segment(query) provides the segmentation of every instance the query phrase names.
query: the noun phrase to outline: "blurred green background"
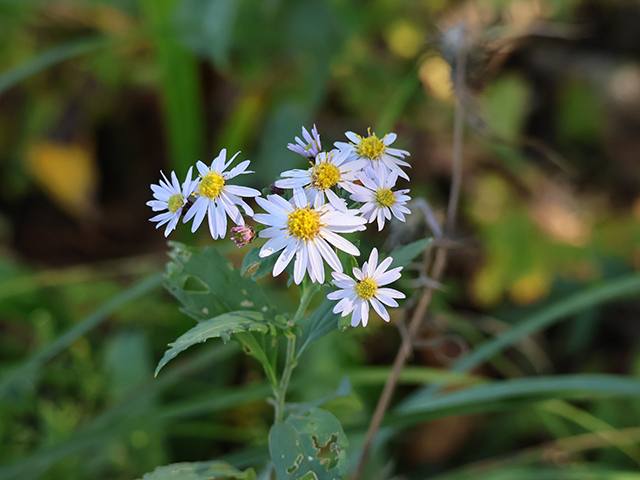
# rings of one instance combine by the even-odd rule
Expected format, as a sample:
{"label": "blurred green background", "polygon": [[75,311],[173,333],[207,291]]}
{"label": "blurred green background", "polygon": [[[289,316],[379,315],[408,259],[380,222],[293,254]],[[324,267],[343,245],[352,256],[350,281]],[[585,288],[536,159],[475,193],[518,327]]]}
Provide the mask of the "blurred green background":
{"label": "blurred green background", "polygon": [[[461,207],[456,248],[452,250],[444,290],[437,295],[398,393],[399,399],[431,380],[447,380],[452,390],[479,381],[543,375],[609,373],[639,378],[640,307],[636,275],[640,265],[640,5],[632,1],[544,0],[429,1],[269,0],[4,0],[0,2],[0,412],[0,479],[132,479],[167,463],[224,458],[241,467],[264,465],[272,409],[264,400],[269,393],[258,364],[230,344],[211,342],[188,351],[154,379],[152,373],[167,344],[194,325],[161,286],[167,241],[149,220],[150,183],[158,183],[160,169],[183,176],[195,160],[211,161],[222,147],[250,159],[257,175],[242,178],[261,189],[271,184],[285,168],[304,168],[305,161],[285,148],[303,126],[317,125],[326,150],[346,132],[399,133],[395,146],[411,151],[411,197],[425,197],[441,219],[446,206],[451,170],[453,109],[448,52],[438,53],[454,25],[464,22],[471,43],[465,91],[461,92],[467,115]],[[640,462],[640,405],[637,392],[625,398],[485,402],[481,408],[437,414],[434,420],[391,431],[372,462],[371,478],[596,478],[637,479]],[[356,392],[331,404],[357,450],[401,338],[396,325],[413,305],[411,298],[387,326],[377,317],[368,328],[334,332],[312,347],[294,375],[292,401],[309,401],[331,393],[348,373]],[[467,376],[443,373],[453,361],[484,340],[504,335],[513,325],[565,302],[594,284],[613,289],[612,302],[583,302],[549,329],[541,330]],[[390,233],[362,236],[364,249],[384,245],[385,249],[429,233],[418,206],[406,225],[392,224]],[[261,280],[278,306],[297,301],[297,291],[285,289],[285,278]],[[204,229],[193,237],[182,224],[171,238],[197,245],[213,243]],[[228,240],[215,246],[239,266],[244,255]],[[630,279],[634,286],[620,293],[619,279]]]}

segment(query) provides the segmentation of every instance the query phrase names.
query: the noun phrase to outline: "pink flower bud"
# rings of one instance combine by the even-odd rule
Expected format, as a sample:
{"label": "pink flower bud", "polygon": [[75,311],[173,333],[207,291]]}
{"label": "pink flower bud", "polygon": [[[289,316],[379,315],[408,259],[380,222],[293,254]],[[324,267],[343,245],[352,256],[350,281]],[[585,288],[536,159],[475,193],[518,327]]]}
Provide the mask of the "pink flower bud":
{"label": "pink flower bud", "polygon": [[231,228],[231,239],[236,243],[239,248],[252,243],[255,237],[255,233],[254,229],[250,226],[246,225],[242,225]]}

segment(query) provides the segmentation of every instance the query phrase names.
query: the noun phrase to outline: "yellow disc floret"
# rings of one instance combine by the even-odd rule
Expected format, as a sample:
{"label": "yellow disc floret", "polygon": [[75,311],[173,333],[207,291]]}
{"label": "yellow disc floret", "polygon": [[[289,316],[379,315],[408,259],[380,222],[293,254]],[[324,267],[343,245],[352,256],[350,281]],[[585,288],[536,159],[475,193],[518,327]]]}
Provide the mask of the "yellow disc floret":
{"label": "yellow disc floret", "polygon": [[170,197],[168,201],[168,208],[171,213],[175,213],[180,209],[181,209],[184,204],[184,198],[182,194],[175,194]]}
{"label": "yellow disc floret", "polygon": [[374,281],[369,278],[366,278],[356,283],[355,287],[355,291],[359,297],[365,300],[368,300],[374,296],[378,288]]}
{"label": "yellow disc floret", "polygon": [[341,174],[339,168],[330,163],[318,163],[313,167],[311,175],[312,185],[315,188],[319,190],[325,190],[337,184],[340,180]]}
{"label": "yellow disc floret", "polygon": [[208,198],[213,199],[217,198],[220,194],[225,184],[225,180],[221,174],[217,172],[210,171],[203,177],[200,183],[199,188],[199,194]]}
{"label": "yellow disc floret", "polygon": [[383,207],[389,207],[395,204],[395,197],[393,193],[390,189],[387,188],[378,190],[375,194],[375,202],[378,206]]}
{"label": "yellow disc floret", "polygon": [[365,138],[359,137],[360,141],[356,148],[356,152],[358,156],[372,160],[380,160],[386,149],[386,145],[377,137],[375,133],[371,134],[370,130],[368,130],[369,137]]}
{"label": "yellow disc floret", "polygon": [[320,215],[316,211],[308,207],[304,208],[296,209],[288,215],[287,224],[289,233],[298,239],[301,239],[305,241],[314,239],[319,233],[321,225]]}

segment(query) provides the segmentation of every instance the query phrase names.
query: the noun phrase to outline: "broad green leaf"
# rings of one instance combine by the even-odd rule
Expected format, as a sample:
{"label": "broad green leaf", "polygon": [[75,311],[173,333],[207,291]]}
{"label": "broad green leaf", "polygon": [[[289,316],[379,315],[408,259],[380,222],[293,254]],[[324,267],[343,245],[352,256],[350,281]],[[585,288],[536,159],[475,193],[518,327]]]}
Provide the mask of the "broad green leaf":
{"label": "broad green leaf", "polygon": [[249,271],[252,280],[256,280],[265,276],[271,273],[279,255],[277,252],[265,258],[261,258],[259,255],[260,247],[253,247],[244,257],[241,269],[241,273],[243,276]]}
{"label": "broad green leaf", "polygon": [[345,474],[348,464],[345,449],[349,444],[338,420],[329,412],[314,407],[309,412],[303,415],[290,415],[285,422],[275,424],[272,428],[269,435],[269,446],[271,455],[276,471],[278,480],[332,480],[340,477]]}
{"label": "broad green leaf", "polygon": [[597,396],[623,396],[640,398],[640,381],[626,377],[611,375],[588,375],[562,375],[528,378],[520,378],[483,384],[448,394],[414,396],[405,401],[395,410],[392,423],[408,424],[416,421],[453,415],[505,410],[523,404],[555,398],[587,398]]}
{"label": "broad green leaf", "polygon": [[145,474],[141,480],[203,480],[226,479],[253,480],[257,480],[256,474],[251,468],[243,472],[225,462],[217,461],[208,462],[180,463],[159,467],[153,472]]}
{"label": "broad green leaf", "polygon": [[270,327],[264,320],[264,315],[258,312],[248,311],[237,311],[223,314],[205,321],[201,322],[195,327],[191,329],[177,339],[174,343],[170,344],[171,348],[167,350],[157,367],[155,373],[156,376],[161,368],[183,351],[195,344],[203,342],[211,338],[221,337],[225,344],[232,334],[253,331],[265,333],[269,331]]}
{"label": "broad green leaf", "polygon": [[[337,328],[340,315],[331,312],[337,302],[326,299],[323,302],[309,317],[302,330],[302,334],[299,343],[300,347],[298,349],[297,354],[298,358],[306,348],[311,344]],[[325,295],[326,298],[326,290]]]}
{"label": "broad green leaf", "polygon": [[170,242],[174,249],[169,256],[174,260],[167,265],[166,282],[166,288],[185,305],[182,311],[199,321],[206,320],[226,312],[241,310],[251,310],[267,314],[270,308],[268,300],[258,285],[250,279],[242,277],[239,270],[230,262],[223,257],[212,247],[207,247],[203,250],[187,247],[181,243]]}
{"label": "broad green leaf", "polygon": [[421,253],[433,242],[433,238],[426,238],[411,243],[409,244],[396,247],[389,255],[393,258],[393,262],[389,268],[394,268],[400,266],[405,267],[416,257]]}

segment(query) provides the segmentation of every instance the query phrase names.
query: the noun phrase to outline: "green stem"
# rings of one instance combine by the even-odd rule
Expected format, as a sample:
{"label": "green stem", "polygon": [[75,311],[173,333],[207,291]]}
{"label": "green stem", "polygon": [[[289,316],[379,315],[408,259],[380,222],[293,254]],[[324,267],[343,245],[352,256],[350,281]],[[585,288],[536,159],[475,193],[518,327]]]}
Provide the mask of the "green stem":
{"label": "green stem", "polygon": [[277,396],[276,401],[275,421],[280,424],[284,419],[284,407],[286,392],[287,391],[291,376],[293,370],[297,364],[297,360],[295,357],[295,348],[296,338],[295,334],[292,334],[287,337],[287,346],[286,361]]}
{"label": "green stem", "polygon": [[303,285],[303,292],[301,297],[300,304],[295,314],[293,321],[295,324],[303,316],[311,300],[316,292],[316,290],[312,283],[308,283],[305,278]]}
{"label": "green stem", "polygon": [[[278,423],[282,422],[284,418],[284,409],[286,393],[288,388],[292,372],[297,365],[298,360],[295,354],[296,337],[295,333],[291,332],[287,334],[287,348],[285,364],[279,387],[275,391],[275,422]],[[317,290],[313,284],[305,279],[302,288],[302,293],[299,306],[294,316],[293,325],[302,317],[307,309],[310,302]]]}

